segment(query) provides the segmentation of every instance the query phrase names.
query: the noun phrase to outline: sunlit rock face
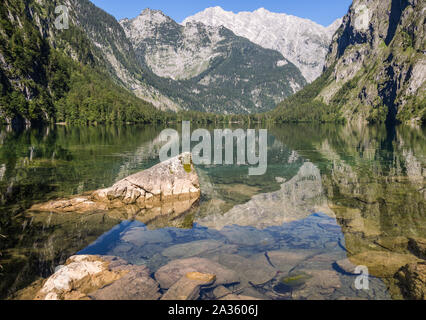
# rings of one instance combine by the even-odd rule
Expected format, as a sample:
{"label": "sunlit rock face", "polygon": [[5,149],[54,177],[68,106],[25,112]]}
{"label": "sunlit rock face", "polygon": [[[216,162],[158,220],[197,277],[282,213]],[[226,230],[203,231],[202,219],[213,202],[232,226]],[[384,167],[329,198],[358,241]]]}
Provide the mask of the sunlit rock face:
{"label": "sunlit rock face", "polygon": [[176,111],[180,109],[180,105],[160,90],[140,76],[145,73],[142,68],[138,63],[133,47],[120,25],[113,17],[87,0],[67,0],[65,3],[69,8],[71,19],[75,20],[75,24],[81,27],[96,49],[96,54],[105,65],[104,69],[115,79],[126,88],[130,90],[138,97],[153,104],[157,108],[163,110],[171,110]]}
{"label": "sunlit rock face", "polygon": [[304,19],[282,13],[274,13],[262,8],[252,12],[241,12],[236,14],[232,12],[225,11],[220,7],[206,8],[205,10],[185,19],[182,24],[186,25],[191,22],[200,22],[210,26],[218,27],[223,26],[231,30],[237,35],[247,38],[253,42],[266,48],[276,50],[282,53],[284,57],[297,66],[301,71],[304,77],[310,82],[316,79],[322,72],[326,55],[334,34],[343,20],[339,19],[329,26],[325,27],[307,19]]}
{"label": "sunlit rock face", "polygon": [[135,19],[122,19],[120,23],[127,37],[134,48],[140,64],[144,66],[149,77],[161,91],[172,97],[182,108],[212,112],[227,113],[252,113],[272,109],[284,98],[295,93],[306,84],[306,80],[298,68],[279,52],[262,47],[245,38],[236,35],[230,30],[222,26],[213,26],[205,24],[201,21],[195,21],[182,26],[159,10],[144,9]]}
{"label": "sunlit rock face", "polygon": [[223,215],[213,215],[197,220],[197,223],[210,228],[221,229],[229,225],[252,226],[261,229],[271,226],[280,226],[284,223],[303,219],[316,212],[322,212],[334,217],[333,212],[328,208],[327,201],[323,191],[321,176],[319,169],[312,163],[306,162],[300,169],[296,176],[281,185],[281,189],[276,192],[256,195],[248,202],[242,205],[236,206]]}
{"label": "sunlit rock face", "polygon": [[[392,121],[398,120],[402,122],[421,123],[423,118],[426,76],[425,40],[425,2],[416,0],[401,1],[393,0],[355,0],[344,18],[341,26],[333,38],[325,65],[333,69],[332,75],[318,97],[327,103],[340,98],[341,108],[345,119],[364,122],[371,119],[378,119]],[[345,99],[341,99],[341,95],[346,95]]]}
{"label": "sunlit rock face", "polygon": [[[196,76],[207,70],[214,58],[222,56],[218,48],[225,39],[219,28],[213,28],[201,25],[191,24],[186,28],[179,28],[175,22],[161,12],[147,9],[142,12],[139,16],[131,20],[122,20],[121,23],[129,39],[139,48],[143,47],[145,60],[147,64],[155,74],[167,78],[171,78],[175,80],[188,79]],[[182,42],[176,48],[170,41],[175,38]]]}

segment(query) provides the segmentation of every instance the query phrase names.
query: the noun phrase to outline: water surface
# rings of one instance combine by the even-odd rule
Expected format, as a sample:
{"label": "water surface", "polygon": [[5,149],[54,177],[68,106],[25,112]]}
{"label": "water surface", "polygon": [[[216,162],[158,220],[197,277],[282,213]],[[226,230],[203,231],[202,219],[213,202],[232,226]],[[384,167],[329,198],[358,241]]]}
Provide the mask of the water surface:
{"label": "water surface", "polygon": [[[396,270],[382,270],[379,262],[365,259],[385,254],[402,260],[412,256],[406,245],[409,237],[426,237],[425,222],[425,163],[426,149],[424,129],[403,127],[388,131],[385,127],[358,127],[327,125],[287,125],[268,128],[268,169],[266,174],[258,177],[248,176],[248,166],[198,166],[197,170],[202,188],[202,196],[198,206],[182,216],[126,217],[100,212],[85,214],[67,214],[35,213],[27,210],[32,204],[110,186],[116,181],[158,163],[158,153],[161,146],[158,136],[163,128],[154,126],[92,127],[54,127],[25,130],[18,132],[6,128],[0,129],[0,230],[1,298],[9,297],[38,278],[48,276],[72,254],[98,254],[119,256],[132,263],[147,265],[153,273],[166,264],[177,259],[198,257],[212,260],[238,272],[240,278],[230,289],[239,293],[264,299],[341,299],[348,298],[381,299],[398,298],[398,286],[388,275]],[[355,286],[356,275],[339,267],[339,263],[349,257],[353,264],[367,264],[370,268],[370,290],[358,290]],[[202,299],[214,299],[210,290],[202,291]],[[287,281],[294,277],[303,279],[301,284]]]}

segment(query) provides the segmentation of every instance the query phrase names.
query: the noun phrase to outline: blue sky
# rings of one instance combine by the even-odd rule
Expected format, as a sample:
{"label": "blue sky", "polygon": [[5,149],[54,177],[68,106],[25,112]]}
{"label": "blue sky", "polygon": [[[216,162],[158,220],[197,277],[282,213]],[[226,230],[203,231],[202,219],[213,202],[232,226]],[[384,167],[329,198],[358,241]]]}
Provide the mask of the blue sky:
{"label": "blue sky", "polygon": [[222,0],[220,1],[206,0],[116,0],[90,0],[95,4],[114,16],[118,19],[126,18],[134,18],[145,8],[157,9],[161,10],[179,23],[185,18],[209,7],[216,6],[220,6],[226,10],[235,12],[246,11],[252,11],[257,9],[263,7],[273,12],[277,12],[289,14],[309,19],[326,26],[330,24],[336,19],[345,15],[353,0],[266,0],[262,1],[246,0]]}

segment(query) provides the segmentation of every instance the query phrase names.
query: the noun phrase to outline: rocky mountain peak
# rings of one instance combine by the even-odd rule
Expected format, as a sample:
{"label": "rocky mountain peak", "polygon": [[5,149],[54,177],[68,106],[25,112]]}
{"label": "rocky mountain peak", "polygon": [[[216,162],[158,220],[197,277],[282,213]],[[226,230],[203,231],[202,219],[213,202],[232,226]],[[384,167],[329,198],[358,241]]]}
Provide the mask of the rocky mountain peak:
{"label": "rocky mountain peak", "polygon": [[160,10],[151,9],[149,8],[144,8],[146,9],[142,10],[140,14],[137,18],[142,19],[147,19],[157,22],[165,21],[164,22],[172,20]]}
{"label": "rocky mountain peak", "polygon": [[233,31],[236,35],[244,37],[257,44],[265,48],[279,51],[286,58],[300,69],[305,78],[310,82],[317,78],[322,72],[328,50],[335,32],[341,24],[341,20],[339,19],[329,26],[325,27],[307,19],[304,19],[282,13],[274,13],[264,8],[260,8],[252,12],[244,12],[234,13],[230,11],[226,11],[219,7],[208,8],[203,11],[185,19],[182,24],[184,25],[189,22],[194,21],[198,21],[211,26],[222,26]]}
{"label": "rocky mountain peak", "polygon": [[273,13],[263,7],[260,8],[254,11],[255,12],[259,14],[268,14]]}
{"label": "rocky mountain peak", "polygon": [[[238,36],[221,24],[216,25],[206,24],[201,20],[190,20],[182,25],[177,23],[160,11],[147,9],[137,17],[131,20],[122,20],[120,23],[127,37],[131,42],[140,61],[153,81],[170,90],[170,95],[177,96],[184,108],[194,108],[205,111],[226,112],[249,112],[271,109],[284,97],[292,94],[302,88],[306,82],[299,70],[278,52],[264,48],[252,42],[248,38]],[[209,9],[212,15],[227,13],[219,7]],[[245,95],[245,102],[239,101],[240,97]]]}
{"label": "rocky mountain peak", "polygon": [[332,36],[333,36],[338,29],[342,24],[343,20],[343,18],[338,18],[331,24],[326,28],[328,30],[328,34]]}
{"label": "rocky mountain peak", "polygon": [[147,8],[145,8],[136,18],[129,20],[135,23],[147,23],[161,25],[159,24],[170,23],[175,23],[175,21],[165,14],[160,10],[155,10]]}
{"label": "rocky mountain peak", "polygon": [[207,11],[211,11],[217,13],[226,13],[226,12],[223,8],[219,6],[215,6],[215,7],[206,8],[205,10]]}
{"label": "rocky mountain peak", "polygon": [[140,15],[133,19],[124,19],[119,21],[129,39],[137,43],[142,41],[145,39],[155,37],[160,28],[175,28],[178,24],[172,19],[159,10],[154,10],[147,8],[142,11]]}

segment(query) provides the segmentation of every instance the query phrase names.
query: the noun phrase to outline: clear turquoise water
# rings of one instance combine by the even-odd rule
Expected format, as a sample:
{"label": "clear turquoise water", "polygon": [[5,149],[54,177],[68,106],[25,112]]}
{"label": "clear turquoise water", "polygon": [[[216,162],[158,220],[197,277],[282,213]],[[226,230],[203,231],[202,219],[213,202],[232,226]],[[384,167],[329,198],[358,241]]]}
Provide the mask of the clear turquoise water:
{"label": "clear turquoise water", "polygon": [[[146,222],[142,216],[131,220],[102,213],[60,215],[27,211],[32,204],[56,198],[77,194],[111,185],[117,180],[158,163],[159,141],[158,136],[163,128],[148,126],[70,128],[64,127],[34,129],[15,132],[5,128],[0,131],[0,232],[1,296],[5,298],[42,276],[47,277],[72,254],[98,254],[119,256],[132,263],[147,265],[153,273],[169,262],[178,259],[196,257],[210,259],[238,272],[241,276],[240,281],[229,288],[240,293],[265,299],[344,298],[389,299],[393,290],[385,279],[371,275],[369,290],[357,290],[354,285],[356,276],[338,266],[337,261],[371,250],[410,254],[405,247],[393,244],[410,237],[425,237],[425,161],[426,149],[424,129],[401,127],[391,131],[383,127],[358,128],[328,125],[289,125],[268,128],[268,169],[266,174],[258,177],[248,176],[246,166],[198,166],[203,193],[199,205],[185,215],[176,217],[157,217]],[[314,280],[308,279],[303,289],[279,285],[282,278],[307,273],[315,274]],[[209,290],[202,293],[202,299],[214,298]],[[304,258],[296,261],[286,257],[293,254]]]}

